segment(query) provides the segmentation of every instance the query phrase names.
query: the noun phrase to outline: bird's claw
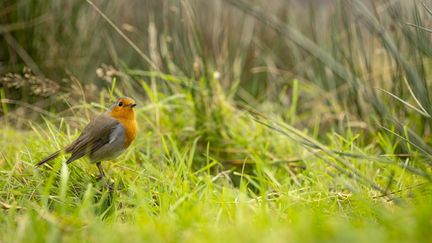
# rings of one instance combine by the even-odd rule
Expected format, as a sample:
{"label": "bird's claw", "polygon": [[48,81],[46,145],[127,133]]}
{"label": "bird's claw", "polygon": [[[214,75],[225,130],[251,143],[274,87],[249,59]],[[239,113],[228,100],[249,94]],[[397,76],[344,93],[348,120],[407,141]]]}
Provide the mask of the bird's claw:
{"label": "bird's claw", "polygon": [[108,189],[111,191],[114,189],[114,181],[110,180],[104,175],[99,175],[96,177],[96,181],[99,183],[97,184],[101,183]]}
{"label": "bird's claw", "polygon": [[103,175],[99,175],[96,177],[96,181],[98,181],[102,180],[105,176]]}

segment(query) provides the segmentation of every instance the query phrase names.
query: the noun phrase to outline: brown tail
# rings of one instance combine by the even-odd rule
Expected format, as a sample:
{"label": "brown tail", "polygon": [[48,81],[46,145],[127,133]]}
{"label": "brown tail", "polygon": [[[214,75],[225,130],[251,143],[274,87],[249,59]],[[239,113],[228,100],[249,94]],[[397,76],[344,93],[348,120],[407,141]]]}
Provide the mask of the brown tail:
{"label": "brown tail", "polygon": [[54,159],[60,155],[60,152],[62,152],[62,150],[59,150],[54,153],[50,155],[41,161],[36,164],[36,167],[38,167],[44,164],[45,163],[50,161]]}

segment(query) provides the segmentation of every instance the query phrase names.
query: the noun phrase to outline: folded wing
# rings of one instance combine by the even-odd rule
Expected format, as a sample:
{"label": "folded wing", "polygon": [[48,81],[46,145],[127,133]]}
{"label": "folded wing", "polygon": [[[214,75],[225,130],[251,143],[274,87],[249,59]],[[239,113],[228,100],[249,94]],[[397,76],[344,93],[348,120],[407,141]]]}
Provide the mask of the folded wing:
{"label": "folded wing", "polygon": [[86,155],[92,154],[94,152],[105,145],[110,143],[110,136],[113,131],[120,123],[106,114],[102,114],[96,118],[86,126],[81,134],[72,144],[65,148],[65,152],[71,153],[71,157],[67,161],[68,164]]}

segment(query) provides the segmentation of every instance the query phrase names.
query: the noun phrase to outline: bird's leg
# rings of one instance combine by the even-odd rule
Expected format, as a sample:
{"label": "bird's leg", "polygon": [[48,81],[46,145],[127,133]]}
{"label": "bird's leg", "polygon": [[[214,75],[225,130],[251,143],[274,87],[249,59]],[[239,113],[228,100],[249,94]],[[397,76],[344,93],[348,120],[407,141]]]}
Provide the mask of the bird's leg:
{"label": "bird's leg", "polygon": [[101,165],[101,162],[97,162],[96,164],[100,173],[100,174],[97,178],[97,180],[99,180],[103,178],[104,176],[105,178],[105,174]]}
{"label": "bird's leg", "polygon": [[[99,170],[100,174],[96,179],[98,181],[104,178],[105,176],[105,174],[101,165],[101,162],[97,162],[96,164]],[[114,187],[113,188],[114,183],[103,180],[105,181],[105,185],[109,190],[111,192],[113,191]]]}

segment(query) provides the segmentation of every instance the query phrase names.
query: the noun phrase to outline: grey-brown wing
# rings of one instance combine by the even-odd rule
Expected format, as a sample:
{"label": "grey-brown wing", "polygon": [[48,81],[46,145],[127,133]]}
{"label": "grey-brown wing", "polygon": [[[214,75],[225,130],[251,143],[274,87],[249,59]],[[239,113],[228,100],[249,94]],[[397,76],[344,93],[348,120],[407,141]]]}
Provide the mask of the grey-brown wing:
{"label": "grey-brown wing", "polygon": [[91,153],[97,150],[104,145],[108,143],[110,139],[110,135],[115,128],[119,123],[108,115],[106,114],[102,114],[89,123],[84,129],[80,136],[70,145],[64,151],[71,153],[71,157],[67,161],[67,163],[71,163],[73,161]]}

